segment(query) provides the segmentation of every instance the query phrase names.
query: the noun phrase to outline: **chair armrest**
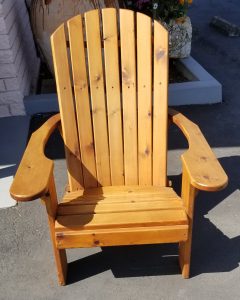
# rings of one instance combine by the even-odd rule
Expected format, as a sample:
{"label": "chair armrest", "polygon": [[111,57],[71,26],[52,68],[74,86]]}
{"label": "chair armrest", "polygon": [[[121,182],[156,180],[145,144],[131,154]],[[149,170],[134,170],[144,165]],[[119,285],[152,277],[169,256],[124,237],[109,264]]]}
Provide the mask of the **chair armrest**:
{"label": "chair armrest", "polygon": [[37,130],[33,133],[31,137],[17,171],[10,189],[10,193],[13,198],[18,201],[30,201],[38,198],[44,195],[48,192],[49,179],[53,171],[53,161],[47,158],[44,153],[44,149],[49,137],[57,126],[59,125],[60,119],[60,115],[58,114],[53,116],[49,119]]}
{"label": "chair armrest", "polygon": [[187,139],[188,140],[189,148],[181,157],[183,165],[188,174],[191,185],[200,190],[211,191],[217,191],[222,189],[226,186],[228,182],[228,178],[226,174],[220,164],[197,125],[192,122],[180,113],[172,109],[169,109],[169,116],[170,120],[179,127]]}

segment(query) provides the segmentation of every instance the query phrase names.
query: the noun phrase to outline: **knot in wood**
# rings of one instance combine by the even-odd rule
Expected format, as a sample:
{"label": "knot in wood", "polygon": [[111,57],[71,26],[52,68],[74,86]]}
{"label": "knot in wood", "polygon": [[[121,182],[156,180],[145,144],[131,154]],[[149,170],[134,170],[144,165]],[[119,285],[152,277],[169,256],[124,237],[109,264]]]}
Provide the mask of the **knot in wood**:
{"label": "knot in wood", "polygon": [[98,83],[100,81],[101,77],[100,75],[96,75],[95,79]]}
{"label": "knot in wood", "polygon": [[128,85],[128,88],[130,88],[129,84],[130,85],[131,84],[131,80],[128,72],[126,68],[123,68],[122,73],[122,78],[124,83]]}
{"label": "knot in wood", "polygon": [[144,150],[146,151],[144,152],[147,157],[150,153],[150,151],[148,147]]}
{"label": "knot in wood", "polygon": [[161,48],[157,50],[156,53],[156,59],[159,60],[165,55],[165,50]]}
{"label": "knot in wood", "polygon": [[92,151],[94,148],[94,143],[92,142],[88,144],[86,148],[87,151]]}

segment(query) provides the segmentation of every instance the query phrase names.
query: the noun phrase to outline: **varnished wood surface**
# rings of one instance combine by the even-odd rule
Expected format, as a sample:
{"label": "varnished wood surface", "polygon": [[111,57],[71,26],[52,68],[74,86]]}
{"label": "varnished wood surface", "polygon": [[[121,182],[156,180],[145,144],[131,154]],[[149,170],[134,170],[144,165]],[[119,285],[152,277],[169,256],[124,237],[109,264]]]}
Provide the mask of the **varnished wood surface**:
{"label": "varnished wood surface", "polygon": [[68,231],[60,232],[56,233],[56,242],[59,249],[71,248],[88,247],[116,246],[123,245],[138,245],[142,244],[165,243],[174,243],[187,240],[188,232],[188,225],[176,225],[172,226],[159,226],[149,227],[127,228],[102,229],[91,231],[93,230],[75,231]]}
{"label": "varnished wood surface", "polygon": [[121,66],[122,88],[122,97],[123,119],[123,124],[124,164],[125,184],[129,185],[138,184],[138,157],[137,124],[137,90],[136,86],[137,82],[136,77],[136,47],[135,49],[136,41],[135,16],[133,11],[121,9],[119,13],[120,19],[120,31],[121,53]]}
{"label": "varnished wood surface", "polygon": [[[159,22],[153,22],[148,16],[128,10],[120,9],[118,13],[114,8],[90,11],[81,16],[76,16],[68,21],[66,26],[62,25],[53,34],[51,38],[57,87],[62,121],[63,136],[66,148],[70,190],[99,186],[131,184],[167,186],[166,174],[167,168],[167,127],[168,73],[168,32]],[[69,39],[69,49],[66,48]]]}
{"label": "varnished wood surface", "polygon": [[189,225],[188,232],[188,239],[179,243],[179,262],[182,273],[182,277],[186,279],[190,277],[191,255],[192,239],[193,224],[194,210],[195,199],[197,194],[197,190],[191,184],[189,179],[190,179],[188,175],[184,166],[183,165],[182,182],[182,189],[181,196],[188,218]]}
{"label": "varnished wood surface", "polygon": [[75,94],[75,103],[77,119],[79,141],[81,153],[81,157],[83,168],[84,185],[86,188],[93,187],[97,187],[97,178],[95,160],[95,155],[93,133],[92,127],[91,112],[91,107],[88,86],[87,71],[85,57],[85,51],[83,42],[84,38],[83,35],[83,31],[82,16],[78,15],[68,21],[68,26],[70,46],[71,64],[72,66],[73,82]]}
{"label": "varnished wood surface", "polygon": [[70,72],[69,64],[68,53],[66,45],[66,36],[64,27],[64,23],[51,35],[51,42],[56,82],[59,106],[61,118],[63,137],[64,141],[68,174],[70,189],[75,190],[80,189],[84,185],[83,181],[82,170],[81,157],[79,145],[77,125],[75,113],[74,100]]}
{"label": "varnished wood surface", "polygon": [[46,207],[46,209],[48,216],[48,220],[50,232],[51,242],[52,240],[53,252],[57,269],[58,281],[60,285],[65,285],[66,281],[67,271],[68,266],[67,261],[66,250],[64,249],[58,249],[57,246],[55,236],[55,220],[57,212],[58,204],[56,190],[53,174],[51,174],[49,182],[49,190],[48,195],[42,197],[42,200]]}
{"label": "varnished wood surface", "polygon": [[106,187],[96,188],[91,189],[81,190],[74,192],[67,192],[64,196],[61,205],[77,204],[82,203],[100,203],[102,200],[106,202],[118,202],[122,203],[131,201],[137,202],[144,201],[150,201],[155,199],[160,200],[165,200],[169,201],[177,199],[177,196],[173,189],[168,187],[144,186],[110,186]]}
{"label": "varnished wood surface", "polygon": [[168,40],[169,38],[168,31],[156,21],[154,21],[154,28],[153,51],[153,184],[155,185],[166,186],[167,182],[167,142],[168,120],[168,66],[169,62],[168,45],[169,44]]}
{"label": "varnished wood surface", "polygon": [[83,191],[72,192],[66,194],[63,201],[59,204],[55,226],[57,244],[60,249],[66,247],[74,248],[79,247],[139,244],[150,243],[173,242],[187,241],[188,223],[188,219],[181,198],[174,192],[172,188],[165,188],[149,186],[119,186],[117,187],[109,187],[90,189]]}
{"label": "varnished wood surface", "polygon": [[91,98],[92,108],[92,118],[95,146],[96,166],[98,181],[99,185],[111,185],[111,179],[109,155],[107,120],[106,112],[105,89],[105,82],[102,57],[101,39],[100,30],[100,18],[98,9],[84,13],[85,19],[87,47],[87,52]]}
{"label": "varnished wood surface", "polygon": [[226,186],[228,182],[228,178],[225,172],[201,132],[198,126],[192,122],[180,113],[174,110],[169,110],[170,120],[178,126],[182,131],[186,137],[188,141],[189,145],[189,149],[182,155],[182,162],[188,174],[189,178],[189,182],[196,188],[201,190],[210,191],[217,191],[222,189]]}
{"label": "varnished wood surface", "polygon": [[47,193],[48,189],[49,179],[53,170],[53,162],[44,155],[44,149],[48,139],[51,134],[54,130],[60,123],[60,115],[58,114],[49,119],[36,131],[32,135],[26,149],[12,184],[10,189],[10,193],[13,198],[18,201],[28,201],[36,199],[42,196]]}
{"label": "varnished wood surface", "polygon": [[[60,127],[60,115],[53,116],[38,130],[32,135],[11,188],[11,194],[16,200],[27,201],[42,197],[46,204],[54,252],[60,284],[65,284],[67,264],[65,248],[161,243],[179,242],[179,260],[183,278],[189,278],[190,266],[194,204],[198,189],[209,191],[219,190],[226,186],[228,179],[211,149],[197,126],[181,114],[173,110],[169,110],[169,119],[181,129],[188,140],[189,148],[182,156],[183,167],[182,194],[180,198],[167,184],[167,175],[168,77],[168,32],[157,22],[153,22],[147,16],[127,10],[120,10],[118,14],[114,9],[106,9],[102,11],[89,11],[83,16],[77,16],[68,21],[68,27],[60,26],[51,37],[61,118],[62,134],[65,146],[69,180],[69,188],[58,206],[53,176],[53,162],[44,156],[44,147],[49,136],[56,127]],[[67,43],[68,37],[70,41],[68,50]]]}
{"label": "varnished wood surface", "polygon": [[105,67],[106,87],[107,108],[108,122],[109,145],[110,157],[111,179],[112,185],[124,185],[124,163],[123,143],[122,120],[122,114],[121,99],[120,88],[119,57],[118,40],[117,13],[115,9],[110,8],[102,11],[103,38],[104,44],[104,55]]}

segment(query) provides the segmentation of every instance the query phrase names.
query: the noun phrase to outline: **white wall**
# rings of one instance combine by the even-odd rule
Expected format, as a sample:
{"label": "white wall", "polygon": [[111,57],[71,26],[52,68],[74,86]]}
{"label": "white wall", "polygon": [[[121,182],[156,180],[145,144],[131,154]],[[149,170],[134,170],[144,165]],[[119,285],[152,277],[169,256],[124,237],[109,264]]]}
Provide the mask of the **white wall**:
{"label": "white wall", "polygon": [[24,96],[29,94],[32,87],[36,85],[39,68],[39,60],[37,56],[29,21],[29,17],[24,0],[0,0],[0,117],[15,115],[21,115],[25,114],[23,102]]}

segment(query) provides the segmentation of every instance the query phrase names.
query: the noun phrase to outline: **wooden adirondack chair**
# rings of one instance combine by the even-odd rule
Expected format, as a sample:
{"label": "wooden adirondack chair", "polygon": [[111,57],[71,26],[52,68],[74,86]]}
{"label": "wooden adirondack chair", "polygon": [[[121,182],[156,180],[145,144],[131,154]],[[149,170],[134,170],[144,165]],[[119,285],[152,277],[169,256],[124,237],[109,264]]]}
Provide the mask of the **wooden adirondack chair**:
{"label": "wooden adirondack chair", "polygon": [[[172,110],[168,111],[168,32],[156,21],[145,15],[122,9],[118,12],[112,7],[101,11],[95,10],[85,13],[84,18],[79,15],[69,20],[66,28],[62,25],[53,33],[51,40],[60,110],[60,114],[54,115],[39,129],[32,135],[10,190],[12,197],[18,201],[30,201],[40,197],[46,205],[59,282],[62,286],[66,283],[67,262],[65,248],[162,243],[179,243],[179,260],[183,278],[189,278],[194,200],[198,190],[215,191],[222,189],[227,183],[227,177],[198,127],[180,113]],[[182,193],[180,198],[168,184],[167,175],[167,141],[168,119],[179,127],[188,140],[189,148],[182,156],[183,173],[182,178]],[[69,189],[59,204],[57,200],[53,174],[53,162],[44,156],[44,147],[53,130],[58,127],[62,133],[65,146],[69,183]]]}

